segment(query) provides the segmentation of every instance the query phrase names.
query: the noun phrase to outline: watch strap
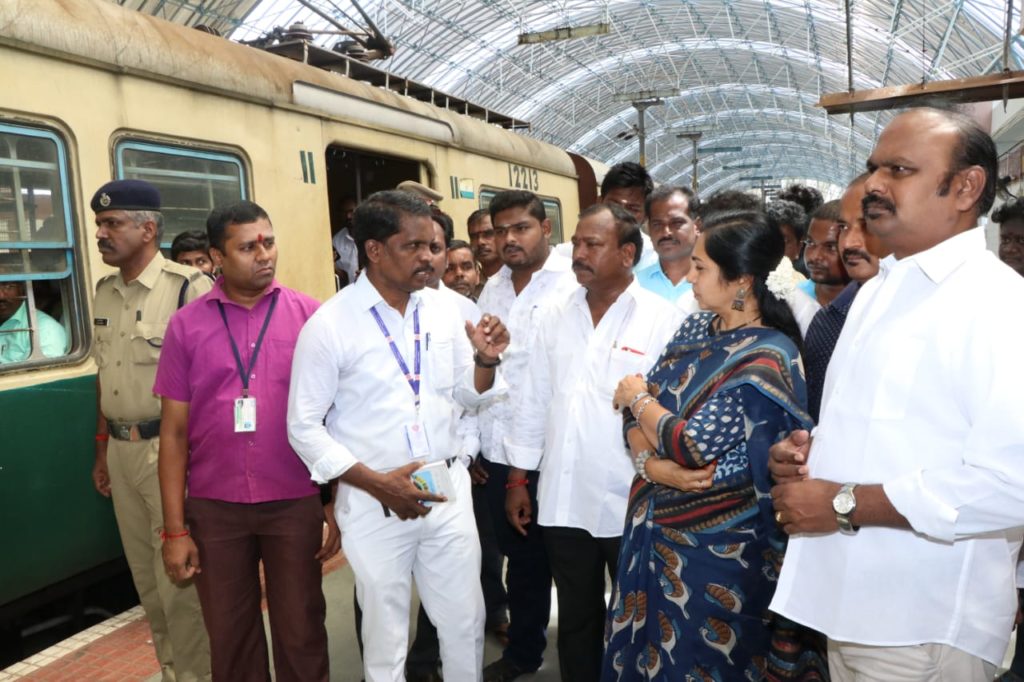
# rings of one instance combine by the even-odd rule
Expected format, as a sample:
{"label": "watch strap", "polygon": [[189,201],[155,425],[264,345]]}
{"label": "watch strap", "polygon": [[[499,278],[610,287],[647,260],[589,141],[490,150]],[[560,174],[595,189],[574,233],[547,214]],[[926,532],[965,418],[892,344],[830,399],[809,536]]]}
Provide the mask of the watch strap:
{"label": "watch strap", "polygon": [[500,354],[495,361],[486,361],[480,356],[479,352],[474,352],[473,360],[476,366],[485,369],[492,369],[498,367],[503,360]]}
{"label": "watch strap", "polygon": [[844,534],[852,535],[857,533],[858,527],[854,526],[852,522],[851,516],[856,507],[856,499],[853,493],[856,484],[852,483],[844,483],[841,487],[835,498],[845,494],[851,496],[854,500],[854,504],[848,513],[842,513],[835,511],[837,523],[839,527],[840,532]]}

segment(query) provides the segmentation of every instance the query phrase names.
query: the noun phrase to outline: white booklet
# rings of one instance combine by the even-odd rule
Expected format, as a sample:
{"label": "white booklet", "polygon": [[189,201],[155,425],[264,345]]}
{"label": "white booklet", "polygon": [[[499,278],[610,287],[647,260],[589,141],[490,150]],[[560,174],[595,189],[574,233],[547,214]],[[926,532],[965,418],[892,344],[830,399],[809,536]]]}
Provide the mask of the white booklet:
{"label": "white booklet", "polygon": [[[443,461],[437,461],[423,466],[411,474],[411,479],[414,485],[421,490],[446,497],[448,501],[454,501],[456,496],[448,465]],[[436,503],[429,501],[422,501],[426,507]]]}

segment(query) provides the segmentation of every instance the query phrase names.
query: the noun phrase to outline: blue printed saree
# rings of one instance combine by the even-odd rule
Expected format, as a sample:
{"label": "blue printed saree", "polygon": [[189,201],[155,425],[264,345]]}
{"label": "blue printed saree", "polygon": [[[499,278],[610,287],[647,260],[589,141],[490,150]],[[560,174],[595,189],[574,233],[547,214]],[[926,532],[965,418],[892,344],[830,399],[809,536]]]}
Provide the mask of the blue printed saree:
{"label": "blue printed saree", "polygon": [[[784,553],[785,537],[773,518],[767,449],[794,429],[811,427],[805,410],[806,390],[795,345],[777,329],[745,328],[717,335],[711,332],[711,313],[697,313],[686,320],[647,376],[652,394],[669,413],[658,421],[657,455],[693,469],[717,462],[711,488],[698,492],[685,492],[636,478],[633,483],[607,624],[602,676],[604,682],[642,680],[704,680],[823,679],[824,664],[817,651],[803,645],[805,634],[768,612]],[[627,419],[626,430],[636,424]]]}

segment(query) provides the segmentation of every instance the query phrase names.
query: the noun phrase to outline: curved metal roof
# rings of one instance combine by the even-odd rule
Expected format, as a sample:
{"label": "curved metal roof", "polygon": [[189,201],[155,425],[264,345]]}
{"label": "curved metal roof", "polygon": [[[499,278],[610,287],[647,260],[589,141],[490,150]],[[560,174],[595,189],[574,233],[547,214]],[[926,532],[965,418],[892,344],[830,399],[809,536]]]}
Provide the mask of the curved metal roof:
{"label": "curved metal roof", "polygon": [[[878,113],[830,117],[815,105],[822,94],[848,90],[847,17],[843,0],[363,0],[361,6],[396,47],[396,56],[375,65],[533,124],[529,135],[609,164],[637,157],[637,112],[625,95],[666,89],[677,93],[646,111],[647,163],[659,182],[691,183],[691,141],[677,137],[680,132],[701,131],[700,148],[742,147],[742,152],[699,152],[698,173],[702,192],[751,184],[745,177],[766,175],[777,181],[803,180],[823,186],[840,186],[859,172],[878,132],[892,114]],[[861,89],[981,75],[1024,64],[1024,41],[1015,33],[1009,65],[1001,63],[1006,5],[998,0],[850,0],[853,88]],[[120,0],[125,4],[187,23],[207,23],[238,39],[252,39],[274,27],[301,21],[314,30],[334,28],[296,0],[207,0],[196,10],[170,9],[196,6],[184,0]],[[611,24],[607,35],[519,46],[518,34],[597,23]],[[360,16],[348,0],[305,0],[350,27]],[[336,43],[338,36],[319,36],[319,44]]]}

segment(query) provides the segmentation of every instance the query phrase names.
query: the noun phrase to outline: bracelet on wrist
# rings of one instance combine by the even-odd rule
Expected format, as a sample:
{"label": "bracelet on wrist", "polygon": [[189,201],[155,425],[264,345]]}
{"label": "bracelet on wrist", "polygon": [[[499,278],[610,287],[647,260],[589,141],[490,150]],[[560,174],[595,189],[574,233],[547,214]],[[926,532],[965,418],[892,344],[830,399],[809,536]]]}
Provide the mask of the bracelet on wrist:
{"label": "bracelet on wrist", "polygon": [[529,483],[528,479],[509,480],[505,485],[505,488],[508,490],[518,487],[525,486]]}
{"label": "bracelet on wrist", "polygon": [[104,442],[109,441],[109,433],[97,433],[95,436],[95,442]]}
{"label": "bracelet on wrist", "polygon": [[655,483],[648,475],[645,468],[647,460],[655,455],[654,451],[648,449],[637,454],[634,459],[634,464],[637,474],[647,482],[650,483]]}
{"label": "bracelet on wrist", "polygon": [[639,405],[637,409],[633,410],[631,409],[634,415],[635,419],[639,422],[642,415],[649,405],[657,401],[651,396],[646,397],[648,398],[642,400]]}
{"label": "bracelet on wrist", "polygon": [[634,396],[630,403],[629,407],[631,411],[634,409],[638,402],[647,397],[652,397],[648,391],[641,391]]}
{"label": "bracelet on wrist", "polygon": [[190,536],[190,530],[186,528],[181,531],[173,533],[169,533],[165,530],[161,529],[159,533],[161,540],[165,542],[170,539],[176,539]]}

